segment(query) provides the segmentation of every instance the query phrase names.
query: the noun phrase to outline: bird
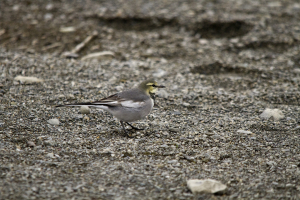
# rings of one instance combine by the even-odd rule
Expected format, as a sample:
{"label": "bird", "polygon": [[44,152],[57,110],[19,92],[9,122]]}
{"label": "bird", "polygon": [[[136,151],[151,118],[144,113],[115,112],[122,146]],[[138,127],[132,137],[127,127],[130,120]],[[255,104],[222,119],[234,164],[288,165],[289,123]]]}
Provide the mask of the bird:
{"label": "bird", "polygon": [[150,79],[142,82],[137,87],[111,95],[107,97],[94,102],[80,103],[57,105],[55,107],[63,107],[84,106],[93,107],[105,110],[111,114],[119,120],[122,126],[124,133],[127,137],[132,137],[128,133],[125,128],[124,123],[128,124],[131,128],[137,130],[142,130],[135,127],[128,122],[132,122],[137,121],[146,117],[151,111],[154,105],[155,92],[160,88],[166,88],[162,85],[158,85],[154,79]]}

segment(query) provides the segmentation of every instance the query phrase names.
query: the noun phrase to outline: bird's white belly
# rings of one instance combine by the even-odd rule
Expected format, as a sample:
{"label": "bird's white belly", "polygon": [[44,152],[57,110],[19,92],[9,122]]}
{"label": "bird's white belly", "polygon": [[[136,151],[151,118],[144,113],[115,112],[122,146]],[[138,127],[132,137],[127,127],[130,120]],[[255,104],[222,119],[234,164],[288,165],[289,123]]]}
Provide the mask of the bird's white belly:
{"label": "bird's white belly", "polygon": [[144,102],[139,105],[141,106],[127,107],[119,107],[115,109],[112,109],[108,110],[109,112],[121,121],[127,122],[131,122],[136,121],[142,119],[148,115],[151,111],[153,107],[154,103],[152,99],[149,99],[149,101]]}

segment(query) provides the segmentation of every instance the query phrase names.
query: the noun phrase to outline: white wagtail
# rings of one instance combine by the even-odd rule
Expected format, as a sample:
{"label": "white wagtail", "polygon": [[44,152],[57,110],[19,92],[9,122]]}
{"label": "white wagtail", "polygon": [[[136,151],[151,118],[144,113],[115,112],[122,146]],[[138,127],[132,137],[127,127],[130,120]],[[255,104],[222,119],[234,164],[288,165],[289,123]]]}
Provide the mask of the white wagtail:
{"label": "white wagtail", "polygon": [[154,105],[154,95],[158,88],[163,88],[166,86],[161,86],[156,83],[153,79],[142,82],[137,88],[135,88],[121,92],[102,99],[98,101],[85,103],[78,103],[72,104],[58,105],[55,107],[74,106],[85,106],[99,108],[107,111],[118,119],[119,119],[125,134],[127,137],[131,137],[127,132],[124,126],[124,122],[133,128],[139,130],[139,129],[131,125],[129,122],[133,122],[142,119],[150,113]]}

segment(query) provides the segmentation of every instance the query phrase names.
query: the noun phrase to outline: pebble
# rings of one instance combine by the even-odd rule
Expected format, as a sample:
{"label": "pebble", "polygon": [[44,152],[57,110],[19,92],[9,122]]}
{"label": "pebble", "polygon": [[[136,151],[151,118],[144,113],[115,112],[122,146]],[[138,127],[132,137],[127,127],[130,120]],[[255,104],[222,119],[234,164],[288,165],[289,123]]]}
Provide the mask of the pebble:
{"label": "pebble", "polygon": [[153,76],[156,77],[160,78],[161,77],[167,74],[167,72],[161,69],[158,69],[154,74],[153,72]]}
{"label": "pebble", "polygon": [[181,104],[186,107],[190,106],[190,103],[188,103],[185,102]]}
{"label": "pebble", "polygon": [[169,133],[166,131],[165,130],[162,134],[165,136],[169,136]]}
{"label": "pebble", "polygon": [[90,118],[88,116],[84,116],[83,119],[83,120],[88,121],[89,121]]}
{"label": "pebble", "polygon": [[237,133],[248,134],[252,134],[252,132],[250,131],[242,130],[238,130]]}
{"label": "pebble", "polygon": [[181,112],[179,111],[175,111],[177,110],[174,111],[170,114],[177,115],[181,115]]}
{"label": "pebble", "polygon": [[167,99],[169,97],[169,93],[165,90],[161,89],[162,90],[157,91],[156,95],[161,98],[163,98]]}
{"label": "pebble", "polygon": [[169,131],[172,132],[178,132],[181,131],[177,128],[169,128]]}
{"label": "pebble", "polygon": [[36,146],[34,142],[30,141],[28,141],[27,144],[29,147],[35,147]]}
{"label": "pebble", "polygon": [[61,27],[59,30],[59,32],[65,33],[72,32],[76,31],[76,28],[71,26],[69,27]]}
{"label": "pebble", "polygon": [[169,164],[173,164],[179,162],[176,160],[171,160],[166,162]]}
{"label": "pebble", "polygon": [[266,163],[268,166],[274,166],[275,165],[276,167],[277,163],[273,161],[270,161]]}
{"label": "pebble", "polygon": [[83,114],[89,114],[90,112],[90,108],[87,106],[81,106],[80,109],[80,113]]}
{"label": "pebble", "polygon": [[83,119],[83,115],[81,114],[77,114],[79,115],[75,115],[74,118],[79,119]]}
{"label": "pebble", "polygon": [[53,19],[53,14],[51,13],[46,13],[44,16],[45,21],[49,21],[49,20]]}
{"label": "pebble", "polygon": [[194,193],[194,194],[199,192],[200,194],[201,192],[208,193],[214,193],[222,191],[226,189],[227,187],[227,186],[223,184],[219,181],[212,179],[191,179],[187,181],[188,188]]}
{"label": "pebble", "polygon": [[59,123],[60,123],[58,119],[54,118],[53,119],[49,119],[47,122],[50,124],[55,125],[59,125]]}
{"label": "pebble", "polygon": [[51,139],[47,139],[49,140],[44,141],[44,144],[50,146],[55,146],[56,144],[57,143],[53,140]]}
{"label": "pebble", "polygon": [[53,153],[49,153],[45,156],[52,158],[56,158],[55,157]]}
{"label": "pebble", "polygon": [[73,192],[73,188],[69,186],[65,186],[66,190],[65,193],[69,193]]}
{"label": "pebble", "polygon": [[273,117],[274,121],[277,121],[284,118],[284,115],[281,110],[277,109],[272,109],[266,108],[260,116],[260,117],[264,119],[268,119],[272,117]]}
{"label": "pebble", "polygon": [[42,82],[45,80],[34,77],[19,76],[18,76],[13,79],[16,81],[18,81],[26,83],[31,83],[38,82],[36,83]]}

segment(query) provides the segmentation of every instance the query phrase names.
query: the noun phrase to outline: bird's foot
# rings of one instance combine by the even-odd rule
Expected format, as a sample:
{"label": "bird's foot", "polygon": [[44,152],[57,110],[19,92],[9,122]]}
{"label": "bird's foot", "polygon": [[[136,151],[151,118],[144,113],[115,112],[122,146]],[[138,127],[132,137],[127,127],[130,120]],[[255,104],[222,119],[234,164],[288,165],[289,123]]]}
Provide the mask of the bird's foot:
{"label": "bird's foot", "polygon": [[129,138],[133,138],[133,135],[127,133],[127,132],[128,131],[124,132],[124,135]]}
{"label": "bird's foot", "polygon": [[144,128],[138,128],[134,126],[127,122],[126,122],[132,129],[139,130],[144,130]]}
{"label": "bird's foot", "polygon": [[[128,138],[132,138],[134,137],[130,134],[128,134],[127,130],[125,128],[123,121],[120,121],[120,122],[122,126],[124,135],[128,137]],[[126,123],[127,123],[127,122],[126,121]]]}

